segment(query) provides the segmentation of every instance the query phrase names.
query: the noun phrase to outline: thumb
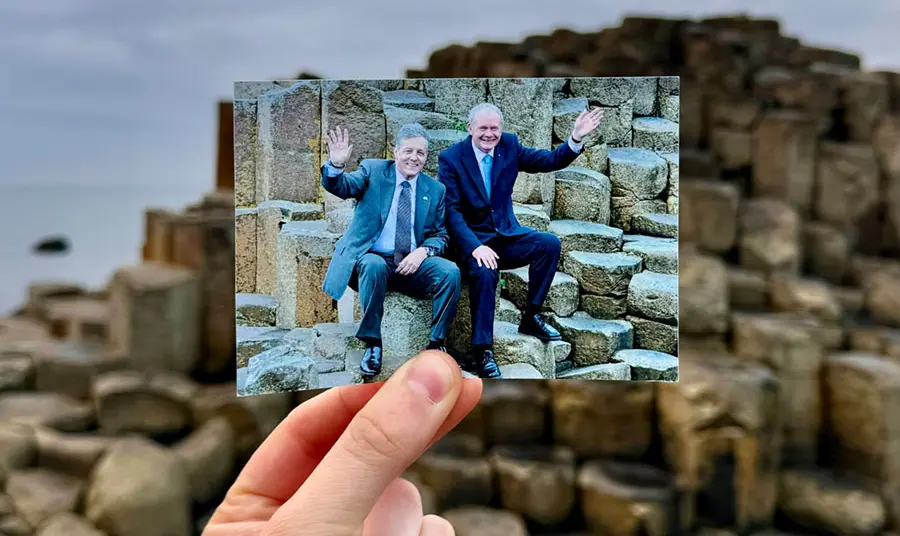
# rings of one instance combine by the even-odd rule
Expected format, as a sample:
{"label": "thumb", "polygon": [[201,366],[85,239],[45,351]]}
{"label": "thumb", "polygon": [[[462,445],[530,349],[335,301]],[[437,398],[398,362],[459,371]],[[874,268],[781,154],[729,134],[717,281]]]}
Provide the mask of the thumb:
{"label": "thumb", "polygon": [[361,528],[366,517],[384,492],[427,448],[455,405],[461,389],[461,373],[450,357],[442,352],[424,351],[400,368],[356,415],[328,453],[297,492],[287,501],[271,519],[275,534],[292,534],[302,526],[305,534],[353,534]]}

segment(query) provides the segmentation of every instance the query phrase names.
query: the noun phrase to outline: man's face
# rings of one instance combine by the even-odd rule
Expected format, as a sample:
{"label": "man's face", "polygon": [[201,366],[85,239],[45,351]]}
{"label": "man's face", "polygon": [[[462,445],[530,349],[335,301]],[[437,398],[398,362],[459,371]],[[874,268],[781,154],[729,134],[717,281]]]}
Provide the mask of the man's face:
{"label": "man's face", "polygon": [[497,144],[501,138],[502,128],[500,117],[494,112],[487,111],[478,114],[474,117],[472,122],[467,124],[467,130],[472,137],[476,146],[485,153],[490,152]]}
{"label": "man's face", "polygon": [[418,174],[422,169],[427,159],[427,143],[425,137],[411,137],[403,140],[394,149],[394,156],[399,170],[402,175],[407,178],[411,178]]}

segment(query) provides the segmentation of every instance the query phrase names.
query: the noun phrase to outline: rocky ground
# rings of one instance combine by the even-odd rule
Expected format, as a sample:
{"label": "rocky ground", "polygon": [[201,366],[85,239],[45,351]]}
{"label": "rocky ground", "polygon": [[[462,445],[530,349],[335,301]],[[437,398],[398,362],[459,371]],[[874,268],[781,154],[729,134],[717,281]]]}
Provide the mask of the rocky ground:
{"label": "rocky ground", "polygon": [[[415,76],[628,75],[682,75],[679,164],[681,177],[679,276],[679,383],[533,380],[487,383],[482,401],[457,429],[420,459],[407,475],[420,487],[427,509],[450,518],[458,535],[707,534],[894,534],[898,525],[896,426],[900,380],[900,271],[897,227],[900,139],[900,74],[860,72],[858,56],[809,46],[782,33],[776,21],[725,17],[700,22],[629,17],[618,27],[586,35],[563,30],[516,44],[486,43],[437,51]],[[96,290],[69,283],[34,283],[20,313],[0,321],[0,534],[171,536],[196,534],[249,455],[291,408],[319,392],[236,397],[234,260],[233,169],[223,157],[216,193],[179,214],[149,210],[144,264],[115,271],[107,288]],[[231,152],[232,107],[223,104],[222,155]],[[250,308],[240,299],[244,316],[269,315],[272,307]],[[344,336],[324,330],[321,346]]]}
{"label": "rocky ground", "polygon": [[[541,174],[519,173],[513,196],[515,215],[523,225],[555,234],[562,241],[563,254],[545,306],[548,319],[562,334],[563,341],[547,344],[516,332],[528,289],[528,268],[502,271],[494,328],[495,354],[505,379],[592,379],[673,381],[677,378],[678,228],[678,81],[670,77],[591,80],[559,77],[527,80],[439,79],[236,83],[234,107],[238,340],[238,385],[243,395],[361,383],[359,343],[353,338],[361,312],[352,290],[337,304],[320,289],[336,243],[352,221],[355,200],[342,201],[321,189],[319,165],[327,156],[322,133],[329,125],[346,127],[355,145],[351,170],[362,158],[392,157],[392,142],[400,125],[415,121],[427,127],[430,143],[425,172],[436,178],[438,153],[468,135],[463,128],[470,107],[491,100],[504,110],[505,129],[515,132],[527,146],[549,149],[565,142],[579,113],[598,100],[605,114],[597,130],[586,139],[583,154],[566,170]],[[384,334],[385,367],[375,381],[383,380],[428,343],[431,302],[390,293],[385,301]],[[462,360],[470,351],[471,319],[466,288],[447,340],[451,351]],[[321,125],[322,130],[288,128],[293,125]]]}

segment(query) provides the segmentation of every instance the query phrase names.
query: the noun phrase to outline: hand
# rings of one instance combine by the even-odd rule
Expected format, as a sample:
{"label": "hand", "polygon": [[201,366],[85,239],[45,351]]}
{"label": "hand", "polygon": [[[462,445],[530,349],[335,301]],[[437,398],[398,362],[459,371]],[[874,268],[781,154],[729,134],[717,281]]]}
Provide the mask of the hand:
{"label": "hand", "polygon": [[395,271],[398,275],[412,275],[418,270],[422,263],[427,257],[427,250],[423,247],[419,247],[406,256],[400,263]]}
{"label": "hand", "polygon": [[479,266],[485,266],[496,271],[498,264],[499,256],[489,247],[485,245],[481,245],[472,252],[472,256],[477,260]]}
{"label": "hand", "polygon": [[596,106],[595,108],[582,111],[574,123],[572,134],[573,141],[579,143],[583,140],[585,136],[589,134],[596,129],[603,116],[603,109]]}
{"label": "hand", "polygon": [[352,144],[349,144],[349,134],[345,127],[342,133],[340,129],[335,129],[329,132],[326,139],[329,151],[329,158],[331,163],[338,167],[343,166],[348,160],[353,148]]}
{"label": "hand", "polygon": [[482,393],[482,381],[476,378],[464,379],[452,358],[445,353],[429,350],[421,353],[405,364],[385,382],[332,388],[300,405],[271,433],[250,459],[205,528],[203,536],[283,536],[297,534],[316,536],[436,536],[453,535],[453,530],[447,521],[437,516],[423,516],[420,496],[412,484],[399,476],[437,440],[458,424],[474,407]]}

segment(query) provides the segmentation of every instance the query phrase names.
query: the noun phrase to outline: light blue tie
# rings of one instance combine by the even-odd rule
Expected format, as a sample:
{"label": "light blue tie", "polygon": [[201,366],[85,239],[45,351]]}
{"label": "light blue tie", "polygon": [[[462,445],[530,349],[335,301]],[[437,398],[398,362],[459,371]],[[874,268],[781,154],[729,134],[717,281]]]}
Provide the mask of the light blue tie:
{"label": "light blue tie", "polygon": [[491,195],[491,179],[492,157],[489,153],[483,157],[484,180],[486,192],[489,199]]}

